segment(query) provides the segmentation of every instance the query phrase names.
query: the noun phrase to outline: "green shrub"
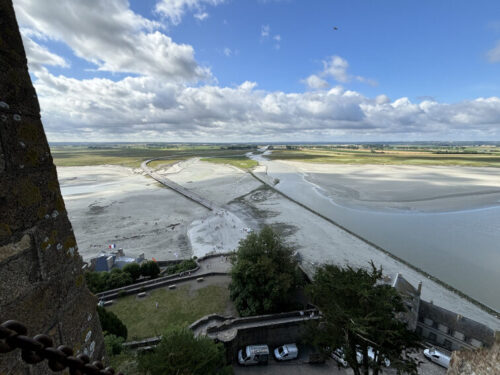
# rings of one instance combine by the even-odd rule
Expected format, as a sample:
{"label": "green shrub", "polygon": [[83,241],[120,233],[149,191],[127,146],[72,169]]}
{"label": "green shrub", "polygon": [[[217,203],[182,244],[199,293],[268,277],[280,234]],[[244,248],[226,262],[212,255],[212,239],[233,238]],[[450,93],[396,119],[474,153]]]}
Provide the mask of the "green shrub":
{"label": "green shrub", "polygon": [[117,336],[113,334],[105,334],[104,338],[104,342],[106,350],[106,353],[110,356],[114,356],[119,354],[123,351],[123,347],[122,345],[124,341],[124,338],[122,337]]}
{"label": "green shrub", "polygon": [[177,374],[202,375],[228,375],[233,374],[231,366],[227,366],[225,359],[225,350],[222,343],[216,343],[211,339],[207,337],[194,337],[193,332],[185,328],[174,328],[163,335],[160,343],[152,353],[145,353],[139,357],[139,368],[142,372],[152,375]]}
{"label": "green shrub", "polygon": [[182,262],[167,267],[166,272],[168,275],[175,274],[186,271],[191,270],[197,267],[197,263],[196,263],[195,259],[189,259],[187,260],[183,260]]}
{"label": "green shrub", "polygon": [[108,311],[103,307],[97,305],[97,310],[99,318],[103,332],[117,336],[121,337],[126,341],[128,333],[127,328],[119,318],[112,312]]}

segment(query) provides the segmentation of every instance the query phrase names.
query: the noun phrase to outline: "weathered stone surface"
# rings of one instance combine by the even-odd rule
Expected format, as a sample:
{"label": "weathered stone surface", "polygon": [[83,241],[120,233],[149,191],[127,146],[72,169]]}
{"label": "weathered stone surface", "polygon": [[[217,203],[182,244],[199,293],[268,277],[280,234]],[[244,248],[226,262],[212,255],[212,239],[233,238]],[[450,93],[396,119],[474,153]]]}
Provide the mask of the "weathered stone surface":
{"label": "weathered stone surface", "polygon": [[31,248],[31,237],[27,234],[25,234],[20,241],[14,242],[0,247],[0,262],[17,254]]}
{"label": "weathered stone surface", "polygon": [[[10,319],[18,320],[27,326],[29,335],[43,333],[51,335],[57,345],[63,343],[91,356],[92,360],[100,359],[104,351],[101,328],[96,311],[96,298],[87,290],[82,272],[82,262],[61,194],[56,171],[40,118],[39,104],[27,70],[27,62],[11,0],[1,0],[0,5],[0,230],[0,322]],[[0,355],[0,374],[49,374],[46,363],[29,367],[20,358],[20,350]]]}
{"label": "weathered stone surface", "polygon": [[496,375],[500,374],[500,332],[497,332],[497,336],[496,343],[490,348],[485,348],[473,351],[469,350],[462,350],[453,352],[449,368],[447,372],[448,375]]}

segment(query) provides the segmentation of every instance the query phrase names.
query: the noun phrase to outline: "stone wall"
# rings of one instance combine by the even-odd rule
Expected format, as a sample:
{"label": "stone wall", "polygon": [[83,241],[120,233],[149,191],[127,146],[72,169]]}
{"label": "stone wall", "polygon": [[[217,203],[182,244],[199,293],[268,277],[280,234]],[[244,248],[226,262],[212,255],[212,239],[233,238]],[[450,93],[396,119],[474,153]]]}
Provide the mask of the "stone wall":
{"label": "stone wall", "polygon": [[490,348],[484,348],[476,350],[462,350],[453,352],[449,368],[447,372],[448,375],[496,375],[500,374],[500,332],[497,332],[496,343]]}
{"label": "stone wall", "polygon": [[[26,57],[11,0],[1,0],[0,5],[0,237],[0,322],[10,319],[19,320],[27,326],[29,335],[45,333],[53,337],[57,344],[64,343],[89,354],[94,359],[100,358],[104,351],[101,328],[95,309],[96,299],[86,288],[82,271],[82,262],[61,194],[56,171],[41,121],[39,103],[28,72]],[[50,373],[42,363],[31,368],[20,361],[20,350],[0,355],[0,374],[35,374]]]}

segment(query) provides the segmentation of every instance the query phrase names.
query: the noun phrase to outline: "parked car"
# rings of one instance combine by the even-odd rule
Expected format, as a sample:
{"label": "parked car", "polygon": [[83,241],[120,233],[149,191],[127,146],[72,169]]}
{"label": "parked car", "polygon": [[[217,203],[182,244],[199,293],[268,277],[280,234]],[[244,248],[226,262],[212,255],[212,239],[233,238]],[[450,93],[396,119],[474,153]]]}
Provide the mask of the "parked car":
{"label": "parked car", "polygon": [[343,352],[342,349],[337,349],[331,352],[331,358],[333,359],[339,364],[343,367],[347,367],[349,366],[346,360]]}
{"label": "parked car", "polygon": [[[338,362],[341,366],[345,367],[349,366],[345,358],[344,352],[340,348],[331,352],[331,357]],[[367,347],[368,357],[373,361],[375,357],[375,353],[371,347]],[[356,358],[358,363],[361,364],[363,360],[363,356],[360,350],[359,352],[359,349],[356,353]],[[386,368],[390,366],[390,360],[386,358],[383,359],[383,364]]]}
{"label": "parked car", "polygon": [[274,353],[274,357],[279,361],[283,361],[295,359],[298,357],[298,349],[296,345],[297,344],[291,343],[293,344],[286,344],[275,348]]}
{"label": "parked car", "polygon": [[446,368],[450,367],[449,366],[450,360],[450,356],[446,355],[446,354],[439,351],[434,348],[429,348],[431,349],[425,349],[424,352],[424,356],[433,362]]}
{"label": "parked car", "polygon": [[269,349],[267,345],[250,345],[238,351],[238,363],[241,365],[254,365],[259,364],[264,365],[268,363]]}

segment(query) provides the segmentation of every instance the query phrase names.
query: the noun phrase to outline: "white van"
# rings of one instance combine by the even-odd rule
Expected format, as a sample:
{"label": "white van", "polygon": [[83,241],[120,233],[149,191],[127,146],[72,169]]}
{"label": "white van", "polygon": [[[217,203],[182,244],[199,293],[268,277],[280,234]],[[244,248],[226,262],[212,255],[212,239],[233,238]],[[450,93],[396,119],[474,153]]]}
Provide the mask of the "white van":
{"label": "white van", "polygon": [[250,345],[238,351],[238,363],[241,365],[248,365],[261,364],[263,365],[268,363],[269,353],[269,349],[267,345]]}
{"label": "white van", "polygon": [[425,349],[424,352],[424,356],[430,360],[431,361],[448,369],[450,361],[450,356],[447,355],[441,352],[440,352],[434,348],[429,348],[431,349]]}
{"label": "white van", "polygon": [[276,359],[276,360],[281,361],[291,360],[297,358],[298,356],[298,349],[295,343],[291,344],[287,344],[277,347],[274,351],[274,355]]}

